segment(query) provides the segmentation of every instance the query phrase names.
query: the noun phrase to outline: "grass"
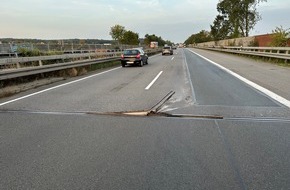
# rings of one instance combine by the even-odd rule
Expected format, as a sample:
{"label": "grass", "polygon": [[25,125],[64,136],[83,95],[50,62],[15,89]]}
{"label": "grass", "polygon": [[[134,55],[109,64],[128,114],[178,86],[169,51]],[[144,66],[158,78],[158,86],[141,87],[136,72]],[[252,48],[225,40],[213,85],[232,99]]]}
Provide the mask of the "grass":
{"label": "grass", "polygon": [[90,65],[90,67],[89,71],[94,71],[100,69],[108,68],[111,67],[118,66],[120,65],[120,61],[113,61],[111,62],[101,63]]}
{"label": "grass", "polygon": [[245,55],[236,53],[226,52],[221,52],[224,53],[228,53],[234,55],[240,56],[253,59],[257,61],[262,61],[273,64],[278,65],[284,67],[290,67],[290,62],[286,60],[286,62],[284,59],[270,58],[258,56],[252,55]]}
{"label": "grass", "polygon": [[245,57],[251,58],[256,60],[257,61],[262,61],[273,64],[278,65],[284,67],[290,67],[290,62],[286,60],[286,62],[284,59],[270,58],[256,56],[242,55]]}

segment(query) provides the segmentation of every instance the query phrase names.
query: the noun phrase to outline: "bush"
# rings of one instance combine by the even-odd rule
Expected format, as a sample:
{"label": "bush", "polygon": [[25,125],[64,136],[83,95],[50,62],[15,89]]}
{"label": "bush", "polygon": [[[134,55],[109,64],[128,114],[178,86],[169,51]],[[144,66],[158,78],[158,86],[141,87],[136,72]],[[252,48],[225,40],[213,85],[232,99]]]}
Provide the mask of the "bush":
{"label": "bush", "polygon": [[76,68],[72,68],[67,70],[67,74],[71,77],[74,77],[78,75],[78,72]]}
{"label": "bush", "polygon": [[282,25],[281,27],[276,27],[276,29],[272,31],[273,33],[272,39],[271,46],[276,47],[286,47],[288,44],[290,32],[290,28],[286,29],[283,29]]}
{"label": "bush", "polygon": [[25,57],[40,56],[41,54],[40,50],[36,49],[32,49],[32,50],[25,48],[20,48],[17,50],[18,54],[19,54],[24,57]]}
{"label": "bush", "polygon": [[53,51],[43,52],[38,49],[34,49],[30,50],[32,49],[22,48],[18,48],[17,53],[18,51],[18,54],[24,57],[42,56],[51,55],[59,55],[64,53],[61,52]]}
{"label": "bush", "polygon": [[259,43],[257,39],[256,38],[249,43],[249,47],[259,47]]}

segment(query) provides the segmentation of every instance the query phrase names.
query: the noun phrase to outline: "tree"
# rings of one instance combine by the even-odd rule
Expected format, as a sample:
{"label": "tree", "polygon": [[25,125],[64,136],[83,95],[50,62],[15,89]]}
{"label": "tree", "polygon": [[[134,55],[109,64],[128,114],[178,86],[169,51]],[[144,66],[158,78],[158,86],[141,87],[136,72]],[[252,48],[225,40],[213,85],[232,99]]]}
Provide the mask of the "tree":
{"label": "tree", "polygon": [[284,28],[281,26],[280,27],[276,27],[276,29],[272,31],[273,33],[272,39],[271,46],[278,47],[286,47],[288,44],[289,39],[290,41],[289,35],[290,37],[290,28],[286,29],[282,29]]}
{"label": "tree", "polygon": [[260,15],[257,11],[257,5],[261,2],[265,2],[268,0],[242,0],[240,6],[241,4],[241,8],[239,12],[239,26],[243,36],[249,36],[250,29],[251,31],[260,19],[261,21],[261,17]]}
{"label": "tree", "polygon": [[127,31],[124,33],[122,38],[121,41],[123,44],[132,45],[138,45],[139,43],[139,37],[138,33],[135,33],[129,30],[130,31]]}
{"label": "tree", "polygon": [[149,46],[151,42],[155,42],[153,41],[158,42],[158,38],[155,34],[151,35],[147,34],[146,33],[144,41],[145,45]]}
{"label": "tree", "polygon": [[112,39],[117,40],[115,41],[121,42],[121,41],[123,37],[125,32],[126,32],[125,27],[117,24],[117,25],[111,27],[110,36],[111,34]]}
{"label": "tree", "polygon": [[227,33],[227,37],[233,38],[238,37],[245,37],[249,36],[249,32],[253,29],[256,24],[261,18],[261,17],[257,11],[257,5],[262,2],[267,2],[267,0],[220,0],[217,5],[217,9],[219,13],[211,27],[213,33],[215,38],[219,38],[221,36],[220,30],[222,29],[223,32]]}
{"label": "tree", "polygon": [[170,46],[172,46],[174,43],[168,40],[166,40],[165,43],[166,44]]}
{"label": "tree", "polygon": [[209,32],[205,30],[201,30],[199,33],[193,34],[184,42],[186,45],[198,43],[209,42],[207,41],[212,41],[212,37],[210,33],[211,32]]}
{"label": "tree", "polygon": [[231,29],[230,24],[228,20],[226,20],[226,17],[222,15],[217,15],[213,23],[213,25],[210,25],[211,30],[211,34],[213,38],[213,40],[217,41],[222,40],[228,38],[229,34],[231,31]]}
{"label": "tree", "polygon": [[166,44],[170,45],[173,43],[167,40],[168,41],[166,41],[161,38],[163,37],[159,37],[154,34],[151,35],[147,34],[145,36],[144,43],[149,46],[151,42],[158,42],[159,47],[160,46],[164,46]]}

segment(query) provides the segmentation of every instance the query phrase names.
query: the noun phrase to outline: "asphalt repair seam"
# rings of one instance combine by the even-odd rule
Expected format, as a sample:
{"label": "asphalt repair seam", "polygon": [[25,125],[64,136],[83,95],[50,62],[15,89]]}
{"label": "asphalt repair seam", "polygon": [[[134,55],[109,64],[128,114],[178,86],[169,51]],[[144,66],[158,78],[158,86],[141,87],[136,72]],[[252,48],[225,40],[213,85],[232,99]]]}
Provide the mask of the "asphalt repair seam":
{"label": "asphalt repair seam", "polygon": [[171,117],[180,118],[190,118],[211,119],[223,119],[223,117],[222,116],[210,115],[176,115],[163,112],[159,112],[164,104],[176,93],[173,91],[169,91],[165,96],[150,109],[148,110],[134,111],[114,112],[104,112],[104,113],[88,111],[80,112],[58,112],[42,111],[22,110],[0,110],[0,113],[26,113],[39,114],[70,115],[83,115],[87,114],[96,115],[100,115],[121,116],[143,116],[141,117],[148,116]]}
{"label": "asphalt repair seam", "polygon": [[229,162],[235,173],[235,175],[239,183],[240,187],[244,190],[246,190],[247,189],[244,181],[242,177],[240,172],[240,168],[231,149],[230,146],[230,145],[222,131],[217,121],[218,120],[215,120],[215,124],[217,128],[219,133],[224,146],[226,151],[227,155],[226,155],[229,161]]}

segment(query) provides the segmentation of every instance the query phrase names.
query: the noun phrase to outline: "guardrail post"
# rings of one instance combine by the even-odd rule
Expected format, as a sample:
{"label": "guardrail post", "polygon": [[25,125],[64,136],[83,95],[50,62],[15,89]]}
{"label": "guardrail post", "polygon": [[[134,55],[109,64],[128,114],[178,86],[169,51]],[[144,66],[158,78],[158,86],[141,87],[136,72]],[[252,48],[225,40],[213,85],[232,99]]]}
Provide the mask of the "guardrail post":
{"label": "guardrail post", "polygon": [[[17,61],[16,66],[17,68],[21,68],[19,61],[18,63]],[[18,55],[16,51],[15,56],[17,59],[18,57]]]}
{"label": "guardrail post", "polygon": [[39,60],[39,66],[43,66],[42,60]]}
{"label": "guardrail post", "polygon": [[21,68],[19,61],[18,63],[17,61],[16,66],[17,68]]}

